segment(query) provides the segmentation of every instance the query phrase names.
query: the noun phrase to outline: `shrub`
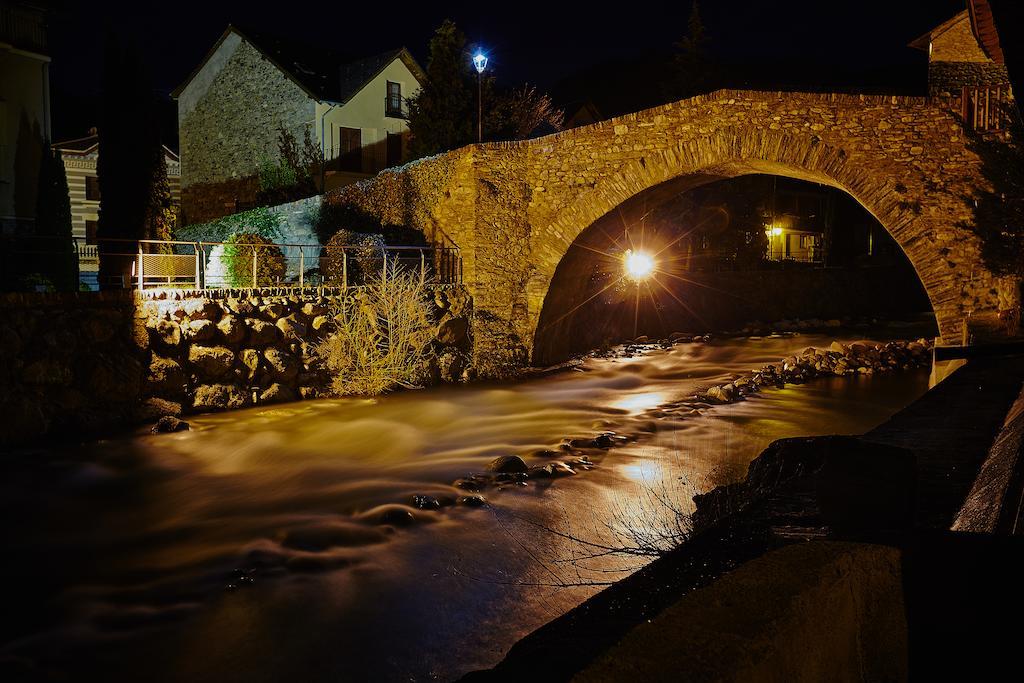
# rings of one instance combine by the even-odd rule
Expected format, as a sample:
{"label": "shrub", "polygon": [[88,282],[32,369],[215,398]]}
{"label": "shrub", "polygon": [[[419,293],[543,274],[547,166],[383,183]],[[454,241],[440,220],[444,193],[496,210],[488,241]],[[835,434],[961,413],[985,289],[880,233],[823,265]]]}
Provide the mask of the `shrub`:
{"label": "shrub", "polygon": [[[255,287],[276,284],[285,276],[285,259],[282,250],[267,238],[255,233],[237,233],[226,239],[222,257],[225,269],[225,275],[228,285],[234,287]],[[254,282],[253,273],[253,259],[254,251],[256,258],[256,277]]]}
{"label": "shrub", "polygon": [[331,389],[338,395],[376,395],[400,387],[415,386],[426,377],[430,359],[433,330],[430,319],[431,304],[426,291],[415,274],[398,269],[390,272],[386,278],[378,277],[335,312],[334,330],[316,346],[316,352],[324,368],[332,374]]}
{"label": "shrub", "polygon": [[351,286],[361,286],[378,280],[383,267],[383,251],[385,244],[382,235],[358,233],[346,230],[338,230],[328,241],[324,247],[321,269],[325,282],[340,287],[344,282]]}

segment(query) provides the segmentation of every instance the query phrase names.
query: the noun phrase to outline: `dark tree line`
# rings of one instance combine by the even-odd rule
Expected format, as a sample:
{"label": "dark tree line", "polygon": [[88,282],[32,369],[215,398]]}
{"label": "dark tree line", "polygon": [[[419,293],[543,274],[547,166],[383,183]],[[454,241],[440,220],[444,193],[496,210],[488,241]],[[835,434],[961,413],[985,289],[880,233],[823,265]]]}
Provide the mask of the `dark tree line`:
{"label": "dark tree line", "polygon": [[413,157],[422,157],[446,151],[477,142],[478,93],[483,105],[483,141],[520,139],[561,130],[564,114],[554,106],[549,96],[528,85],[506,89],[497,86],[492,70],[486,71],[479,85],[465,34],[450,20],[446,20],[436,31],[430,42],[425,81],[417,94],[409,99],[410,149]]}

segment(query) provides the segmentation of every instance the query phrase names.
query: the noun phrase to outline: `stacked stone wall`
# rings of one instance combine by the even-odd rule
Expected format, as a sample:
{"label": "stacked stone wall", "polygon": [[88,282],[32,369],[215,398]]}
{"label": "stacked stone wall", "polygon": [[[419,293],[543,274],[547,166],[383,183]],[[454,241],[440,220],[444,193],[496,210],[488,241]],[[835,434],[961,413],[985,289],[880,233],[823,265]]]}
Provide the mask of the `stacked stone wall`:
{"label": "stacked stone wall", "polygon": [[1004,65],[991,62],[931,62],[929,66],[929,94],[933,96],[950,97],[960,97],[963,88],[991,88],[1000,87],[1008,90],[1010,86],[1008,73]]}
{"label": "stacked stone wall", "polygon": [[237,212],[241,206],[253,205],[256,201],[260,183],[255,175],[216,182],[208,183],[197,183],[181,188],[182,224],[187,225],[209,222]]}
{"label": "stacked stone wall", "polygon": [[929,57],[930,61],[965,62],[982,62],[991,61],[980,45],[974,33],[969,16],[965,11],[959,20],[947,29],[938,35],[931,41]]}
{"label": "stacked stone wall", "polygon": [[[21,443],[46,434],[84,438],[162,417],[327,396],[332,376],[321,368],[313,352],[316,343],[331,331],[334,314],[363,294],[361,290],[268,288],[256,290],[218,290],[4,295],[0,304],[0,445]],[[440,382],[459,382],[473,378],[471,322],[474,304],[461,287],[437,287],[433,292],[432,320],[436,326],[430,380]]]}
{"label": "stacked stone wall", "polygon": [[[318,290],[248,290],[184,295],[179,299],[151,299],[140,304],[149,334],[152,350],[145,390],[146,398],[160,406],[160,412],[171,414],[238,408],[258,404],[327,396],[331,377],[319,365],[315,352],[316,343],[332,330],[333,317],[361,293],[357,290],[325,288]],[[462,381],[465,364],[461,360],[469,351],[468,327],[471,304],[460,288],[438,288],[435,293],[437,380]]]}
{"label": "stacked stone wall", "polygon": [[72,437],[103,432],[131,422],[139,413],[139,401],[145,381],[149,342],[144,322],[137,318],[132,292],[111,292],[39,294],[8,294],[0,296],[0,445],[26,441],[44,434],[59,434]]}

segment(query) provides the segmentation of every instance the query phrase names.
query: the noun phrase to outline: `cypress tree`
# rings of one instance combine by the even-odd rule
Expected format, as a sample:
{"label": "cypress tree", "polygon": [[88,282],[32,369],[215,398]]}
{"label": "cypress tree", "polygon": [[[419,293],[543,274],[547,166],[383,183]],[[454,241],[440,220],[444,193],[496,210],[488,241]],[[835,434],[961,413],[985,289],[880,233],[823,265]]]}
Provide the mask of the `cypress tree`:
{"label": "cypress tree", "polygon": [[690,97],[708,90],[719,77],[718,68],[709,57],[708,50],[710,39],[700,15],[699,4],[694,0],[687,23],[687,33],[675,45],[676,50],[672,64],[674,75],[668,94],[674,98],[683,98]]}
{"label": "cypress tree", "polygon": [[159,158],[154,165],[155,169],[147,209],[145,239],[168,240],[173,239],[173,232],[175,225],[175,217],[165,155],[162,146],[158,147]]}
{"label": "cypress tree", "polygon": [[68,291],[78,289],[78,269],[77,256],[73,248],[72,217],[67,179],[63,161],[59,153],[52,150],[48,141],[43,140],[37,192],[35,232],[37,239],[38,262],[35,271],[46,275],[58,289]]}
{"label": "cypress tree", "polygon": [[450,19],[446,19],[436,31],[430,42],[426,72],[427,78],[417,95],[409,100],[408,123],[411,135],[410,150],[415,158],[447,151],[475,141],[476,109],[475,75],[471,74],[465,36]]}

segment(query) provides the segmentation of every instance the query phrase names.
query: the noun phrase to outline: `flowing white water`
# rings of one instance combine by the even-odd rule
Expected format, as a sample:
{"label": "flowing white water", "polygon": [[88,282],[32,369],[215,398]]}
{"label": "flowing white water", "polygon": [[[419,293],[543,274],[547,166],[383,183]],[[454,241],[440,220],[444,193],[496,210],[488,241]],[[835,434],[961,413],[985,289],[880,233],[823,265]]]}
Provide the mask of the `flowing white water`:
{"label": "flowing white water", "polygon": [[[592,582],[617,579],[639,562],[617,558],[580,559],[587,549],[536,525],[602,541],[671,523],[676,515],[657,498],[689,511],[691,494],[743,477],[747,463],[775,438],[800,435],[865,432],[927,389],[927,370],[816,380],[682,418],[665,406],[811,345],[827,346],[832,338],[802,335],[789,338],[686,344],[622,359],[591,359],[578,370],[511,384],[440,388],[368,400],[316,401],[191,418],[193,431],[167,435],[138,434],[58,452],[26,454],[4,462],[0,499],[8,561],[0,576],[13,595],[4,625],[0,659],[7,670],[77,679],[102,673],[105,680],[446,680],[497,661],[517,639],[599,590]],[[484,491],[488,507],[453,506],[430,512],[409,507],[413,495],[458,496],[452,480],[484,469],[493,456],[515,453],[538,465],[561,457],[534,453],[556,448],[563,437],[590,436],[606,429],[641,437],[637,441],[592,457],[597,466],[570,478]]]}

